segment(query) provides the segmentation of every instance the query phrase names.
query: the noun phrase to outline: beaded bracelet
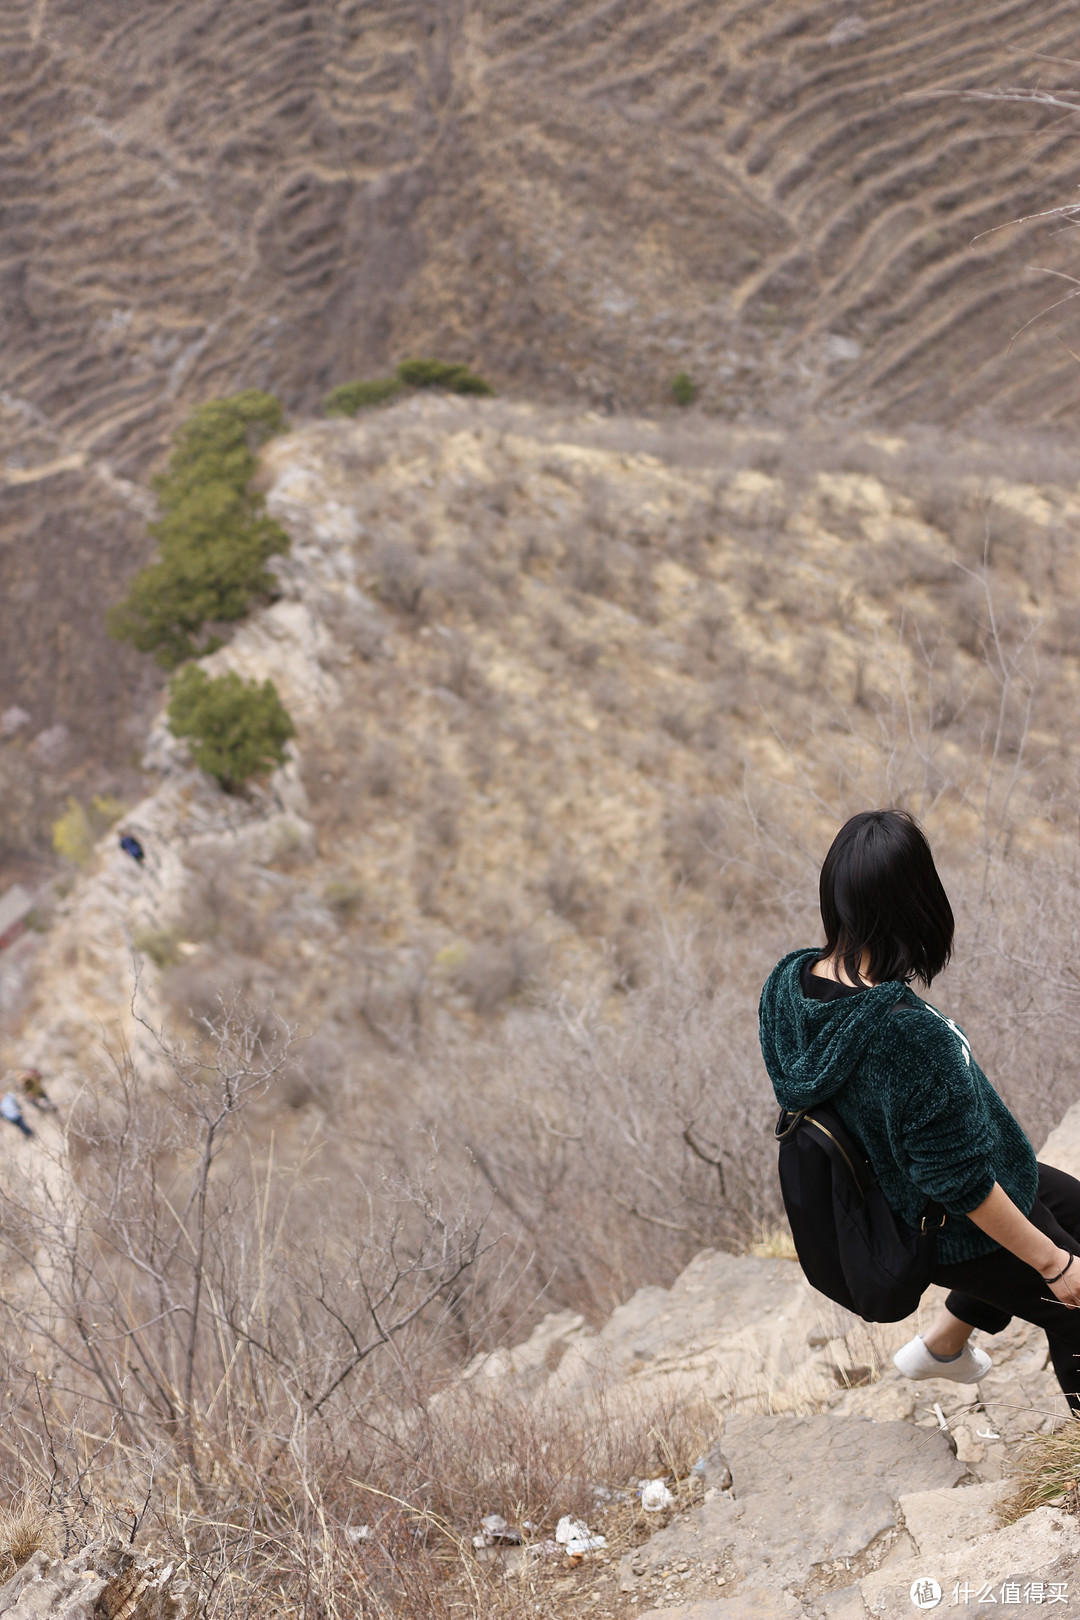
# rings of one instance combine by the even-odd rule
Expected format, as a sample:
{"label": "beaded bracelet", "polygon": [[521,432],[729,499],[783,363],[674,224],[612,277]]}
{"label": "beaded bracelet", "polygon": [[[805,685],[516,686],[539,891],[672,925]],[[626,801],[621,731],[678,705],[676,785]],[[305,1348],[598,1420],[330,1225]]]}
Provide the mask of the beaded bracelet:
{"label": "beaded bracelet", "polygon": [[1073,1263],[1075,1255],[1071,1253],[1065,1267],[1057,1274],[1049,1279],[1044,1279],[1049,1285],[1053,1285],[1061,1279],[1069,1269]]}

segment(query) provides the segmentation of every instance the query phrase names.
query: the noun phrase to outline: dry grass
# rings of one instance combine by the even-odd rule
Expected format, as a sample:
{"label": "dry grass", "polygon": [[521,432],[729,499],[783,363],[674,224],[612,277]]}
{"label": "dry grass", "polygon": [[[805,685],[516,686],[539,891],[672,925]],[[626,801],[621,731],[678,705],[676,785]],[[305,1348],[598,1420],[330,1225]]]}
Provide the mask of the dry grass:
{"label": "dry grass", "polygon": [[1022,1448],[1015,1460],[1017,1480],[1015,1493],[1001,1506],[1002,1523],[1011,1523],[1040,1506],[1053,1502],[1063,1506],[1070,1512],[1080,1515],[1080,1424],[1071,1420],[1050,1434],[1037,1436]]}
{"label": "dry grass", "polygon": [[760,1258],[796,1261],[798,1257],[791,1234],[785,1227],[778,1226],[770,1228],[763,1227],[759,1235],[749,1246],[747,1251],[750,1255]]}
{"label": "dry grass", "polygon": [[[313,1247],[308,1217],[320,1198],[318,1164],[299,1175],[263,1160],[244,1178],[234,1149],[225,1178],[212,1174],[214,1132],[237,1133],[215,1096],[241,1117],[288,1066],[243,1025],[193,1063],[172,1049],[173,1098],[123,1068],[87,1109],[69,1150],[67,1186],[7,1186],[3,1227],[8,1271],[21,1268],[22,1285],[8,1298],[5,1342],[8,1419],[0,1445],[0,1475],[37,1481],[44,1507],[22,1502],[3,1525],[5,1554],[14,1569],[45,1539],[67,1552],[109,1529],[152,1540],[163,1556],[180,1560],[208,1595],[205,1614],[223,1619],[303,1615],[315,1620],[370,1614],[546,1617],[578,1603],[614,1602],[614,1562],[652,1527],[635,1501],[638,1480],[665,1475],[682,1507],[694,1499],[693,1464],[716,1441],[717,1415],[706,1405],[630,1399],[595,1373],[559,1405],[487,1379],[447,1382],[463,1355],[485,1337],[483,1319],[501,1295],[521,1303],[522,1263],[459,1227],[464,1249],[427,1191],[369,1194],[370,1237],[349,1257],[357,1215],[322,1209],[323,1232]],[[572,1562],[546,1545],[562,1515],[576,1515],[610,1538],[606,1554]],[[488,1513],[502,1513],[521,1533],[525,1551],[477,1553],[471,1541]]]}
{"label": "dry grass", "polygon": [[55,1533],[46,1511],[36,1498],[15,1496],[6,1506],[0,1507],[0,1585],[20,1568],[43,1546],[52,1550],[55,1546]]}

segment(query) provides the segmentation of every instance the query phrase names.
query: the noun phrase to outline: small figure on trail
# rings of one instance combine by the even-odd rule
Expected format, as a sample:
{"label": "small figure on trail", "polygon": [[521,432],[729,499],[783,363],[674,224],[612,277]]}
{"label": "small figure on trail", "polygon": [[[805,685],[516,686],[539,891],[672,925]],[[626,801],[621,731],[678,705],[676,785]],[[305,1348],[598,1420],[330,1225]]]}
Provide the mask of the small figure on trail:
{"label": "small figure on trail", "polygon": [[0,1097],[0,1117],[16,1127],[27,1137],[33,1137],[34,1132],[24,1119],[19,1101],[15,1094],[9,1092]]}
{"label": "small figure on trail", "polygon": [[145,858],[145,851],[139,840],[130,834],[122,834],[119,839],[120,848],[141,866]]}
{"label": "small figure on trail", "polygon": [[41,1072],[35,1069],[25,1069],[20,1072],[19,1076],[24,1094],[33,1105],[41,1111],[56,1112],[56,1106],[48,1097],[45,1091]]}

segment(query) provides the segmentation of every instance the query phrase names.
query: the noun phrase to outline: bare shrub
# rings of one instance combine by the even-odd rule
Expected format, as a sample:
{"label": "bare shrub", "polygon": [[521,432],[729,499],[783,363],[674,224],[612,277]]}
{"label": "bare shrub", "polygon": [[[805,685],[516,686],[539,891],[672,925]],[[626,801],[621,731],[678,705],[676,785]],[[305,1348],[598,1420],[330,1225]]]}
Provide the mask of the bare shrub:
{"label": "bare shrub", "polygon": [[596,707],[607,713],[619,716],[627,715],[632,703],[632,693],[624,679],[614,672],[604,672],[591,683],[590,694]]}
{"label": "bare shrub", "polygon": [[686,746],[692,746],[699,728],[697,719],[686,706],[673,704],[661,710],[659,717],[659,724],[670,737]]}
{"label": "bare shrub", "polygon": [[224,842],[214,841],[188,850],[186,863],[188,878],[185,888],[185,911],[182,927],[186,939],[216,941],[224,951],[233,950],[242,954],[257,955],[265,938],[259,907],[255,902],[257,879],[254,868]]}
{"label": "bare shrub", "polygon": [[524,1520],[549,1529],[567,1512],[596,1522],[598,1500],[635,1478],[663,1476],[688,1482],[694,1462],[716,1441],[717,1418],[706,1402],[681,1402],[672,1397],[629,1398],[595,1372],[571,1399],[554,1406],[537,1401],[519,1387],[484,1389],[482,1379],[467,1381],[407,1425],[410,1478],[403,1482],[413,1499],[422,1491],[431,1511],[450,1523],[467,1524],[481,1504],[518,1524]]}
{"label": "bare shrub", "polygon": [[[196,1049],[156,1041],[157,1074],[151,1079],[125,1055],[73,1109],[67,1137],[53,1163],[26,1165],[4,1182],[0,1234],[9,1286],[3,1301],[10,1395],[5,1455],[42,1458],[51,1507],[77,1542],[126,1509],[108,1507],[111,1497],[134,1502],[126,1524],[133,1540],[152,1500],[156,1535],[172,1545],[215,1594],[209,1614],[237,1616],[267,1613],[268,1590],[280,1595],[282,1614],[317,1580],[344,1599],[359,1573],[346,1554],[329,1559],[328,1526],[349,1523],[342,1487],[351,1441],[365,1432],[362,1414],[383,1388],[404,1391],[423,1366],[435,1372],[447,1338],[468,1350],[468,1279],[491,1250],[472,1215],[447,1213],[429,1181],[400,1179],[379,1189],[337,1187],[334,1222],[304,1218],[313,1190],[301,1165],[280,1169],[272,1159],[237,1150],[244,1117],[289,1070],[291,1033],[279,1025],[267,1036],[236,1006],[223,1009]],[[38,1533],[29,1517],[8,1539],[13,1560]],[[309,1511],[319,1497],[329,1512]]]}
{"label": "bare shrub", "polygon": [[725,604],[714,597],[707,600],[695,619],[693,640],[706,660],[712,661],[717,658],[720,647],[731,631],[730,614]]}
{"label": "bare shrub", "polygon": [[416,550],[401,541],[386,540],[373,550],[371,561],[374,578],[374,587],[380,599],[413,619],[421,619],[423,598],[428,582],[428,571],[425,562]]}
{"label": "bare shrub", "polygon": [[356,989],[355,1009],[367,1027],[395,1052],[414,1050],[423,1023],[425,994],[427,989],[428,965],[423,955],[415,951],[402,956],[368,949],[356,963]]}
{"label": "bare shrub", "polygon": [[598,664],[604,653],[604,648],[601,642],[586,638],[574,642],[569,646],[568,651],[571,662],[580,669],[588,671],[594,668]]}
{"label": "bare shrub", "polygon": [[500,940],[483,940],[470,952],[457,977],[457,989],[465,995],[476,1012],[489,1015],[504,1003],[534,987],[540,970],[539,954],[535,943],[525,934],[514,932]]}
{"label": "bare shrub", "polygon": [[136,933],[133,940],[134,949],[140,955],[148,957],[159,969],[165,969],[179,960],[179,942],[175,929],[156,929],[144,929]]}
{"label": "bare shrub", "polygon": [[490,588],[475,547],[466,545],[453,555],[440,554],[426,567],[426,601],[429,615],[443,615],[454,609],[463,610],[480,623],[498,613],[499,603]]}
{"label": "bare shrub", "polygon": [[703,800],[675,812],[669,817],[666,826],[665,854],[677,878],[695,887],[700,887],[711,873],[716,871],[723,858],[720,842],[723,831],[723,820],[716,802]]}
{"label": "bare shrub", "polygon": [[588,595],[603,597],[611,593],[615,580],[615,573],[610,543],[606,537],[585,530],[568,536],[565,545],[565,565],[570,583],[574,589]]}
{"label": "bare shrub", "polygon": [[610,943],[614,987],[624,993],[634,989],[640,989],[648,982],[650,961],[652,954],[647,921],[647,909],[633,897],[623,907]]}
{"label": "bare shrub", "polygon": [[48,842],[48,826],[39,779],[22,750],[11,744],[0,746],[0,864],[17,855],[44,849]]}
{"label": "bare shrub", "polygon": [[255,1004],[268,1004],[273,986],[271,972],[264,963],[226,950],[216,951],[212,962],[201,954],[189,959],[182,959],[168,971],[163,983],[164,1000],[172,1015],[198,1026],[219,1016],[223,1000],[229,1001],[235,998]]}
{"label": "bare shrub", "polygon": [[593,902],[591,886],[584,872],[578,864],[562,853],[554,856],[545,876],[544,889],[553,911],[569,921],[579,921],[586,916]]}
{"label": "bare shrub", "polygon": [[400,775],[400,764],[398,751],[388,739],[377,738],[370,745],[364,755],[361,766],[361,780],[366,791],[373,797],[379,799],[391,797],[397,789]]}
{"label": "bare shrub", "polygon": [[474,664],[473,651],[467,639],[458,632],[450,631],[443,637],[443,670],[442,685],[464,702],[481,702],[487,695],[487,687],[482,675]]}
{"label": "bare shrub", "polygon": [[459,820],[462,808],[463,795],[461,787],[457,779],[440,771],[431,781],[428,792],[428,802],[424,817],[424,831],[428,840],[434,844],[436,848],[448,851],[457,847],[460,835]]}
{"label": "bare shrub", "polygon": [[323,1035],[317,1034],[296,1042],[290,1053],[290,1061],[284,1066],[281,1084],[287,1106],[295,1108],[314,1102],[325,1108],[333,1108],[339,1097],[347,1069],[347,1059],[340,1044]]}
{"label": "bare shrub", "polygon": [[345,923],[354,918],[363,904],[364,892],[362,882],[353,874],[345,874],[331,880],[326,886],[323,892],[324,899],[333,912]]}
{"label": "bare shrub", "polygon": [[447,1140],[458,1139],[476,1162],[506,1219],[529,1245],[550,1298],[598,1320],[636,1285],[666,1280],[702,1246],[741,1247],[779,1214],[771,1144],[763,1112],[756,1034],[757,975],[771,966],[769,940],[756,942],[753,970],[730,978],[692,941],[677,944],[653,932],[649,941],[652,982],[630,994],[618,1024],[561,1008],[523,1014],[509,1023],[486,1057],[477,1055],[453,1088],[454,1106],[442,1125]]}

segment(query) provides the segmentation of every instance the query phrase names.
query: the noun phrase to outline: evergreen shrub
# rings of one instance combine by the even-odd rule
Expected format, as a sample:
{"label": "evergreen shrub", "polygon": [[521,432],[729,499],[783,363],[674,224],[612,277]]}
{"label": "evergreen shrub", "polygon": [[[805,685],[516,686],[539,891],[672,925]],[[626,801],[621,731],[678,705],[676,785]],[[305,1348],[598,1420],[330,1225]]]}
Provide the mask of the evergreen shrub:
{"label": "evergreen shrub", "polygon": [[195,763],[218,781],[226,792],[235,792],[250,778],[284,762],[284,744],[295,735],[295,727],[272,681],[244,681],[235,671],[211,678],[198,665],[190,664],[171,680],[167,726],[174,736],[188,740]]}
{"label": "evergreen shrub", "polygon": [[493,396],[494,390],[490,384],[463,365],[422,358],[404,360],[397,368],[397,376],[404,385],[415,388],[442,388],[454,393],[486,396]]}
{"label": "evergreen shrub", "polygon": [[364,409],[371,408],[386,401],[402,391],[404,385],[395,375],[379,378],[353,381],[334,388],[326,397],[324,403],[325,416],[352,416]]}
{"label": "evergreen shrub", "polygon": [[221,639],[205,633],[206,625],[242,619],[257,598],[271,594],[277,581],[265,566],[272,555],[287,552],[290,540],[281,526],[265,515],[263,496],[248,490],[259,446],[285,427],[283,409],[277,398],[258,390],[250,390],[200,406],[179,431],[166,471],[153,480],[161,516],[148,527],[158,546],[158,559],[136,575],[126,599],[112,609],[107,619],[110,634],[154,655],[166,669],[213,650]]}
{"label": "evergreen shrub", "polygon": [[671,382],[671,392],[674,402],[680,406],[688,406],[693,403],[697,396],[698,391],[697,386],[687,372],[679,372]]}
{"label": "evergreen shrub", "polygon": [[324,399],[324,413],[328,416],[353,416],[362,410],[372,408],[394,397],[406,388],[425,389],[440,389],[465,395],[491,396],[495,393],[491,385],[464,365],[423,358],[402,361],[395,375],[369,379],[360,379],[335,387]]}

